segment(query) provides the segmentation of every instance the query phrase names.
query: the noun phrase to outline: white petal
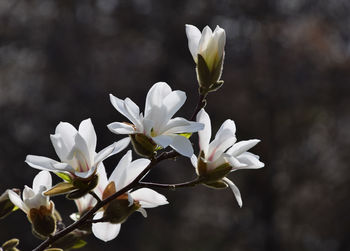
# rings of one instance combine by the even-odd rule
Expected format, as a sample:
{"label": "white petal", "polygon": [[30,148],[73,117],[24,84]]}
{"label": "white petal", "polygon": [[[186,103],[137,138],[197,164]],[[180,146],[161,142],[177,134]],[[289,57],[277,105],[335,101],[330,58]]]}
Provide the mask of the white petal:
{"label": "white petal", "polygon": [[90,177],[95,173],[96,167],[97,166],[94,166],[89,169],[90,170],[79,172],[81,171],[75,171],[74,174],[75,175],[78,177],[83,178],[81,179],[86,179]]}
{"label": "white petal", "polygon": [[84,139],[88,147],[89,152],[90,156],[94,154],[96,150],[96,145],[97,139],[95,131],[92,123],[90,118],[85,120],[84,120],[80,123],[79,128],[79,133]]}
{"label": "white petal", "polygon": [[125,137],[127,138],[124,138],[114,143],[114,149],[110,155],[107,157],[109,157],[118,153],[125,149],[129,144],[131,140],[130,141],[130,137]]}
{"label": "white petal", "polygon": [[57,126],[55,131],[55,135],[60,135],[67,149],[72,149],[75,143],[74,138],[77,133],[77,132],[76,128],[69,123],[65,122],[60,122]]}
{"label": "white petal", "polygon": [[226,35],[225,30],[217,26],[215,30],[214,31],[214,39],[218,40],[217,41],[217,47],[218,53],[217,53],[219,57],[223,56],[224,52],[224,50],[226,39]]}
{"label": "white petal", "polygon": [[230,166],[234,169],[241,169],[247,166],[246,164],[242,163],[236,158],[232,156],[230,156],[226,158],[230,164]]}
{"label": "white petal", "polygon": [[225,177],[222,179],[228,186],[229,184],[229,186],[234,194],[239,206],[242,207],[242,200],[240,192],[238,188],[232,181]]}
{"label": "white petal", "polygon": [[259,160],[259,156],[256,155],[249,152],[245,152],[237,157],[238,160],[242,163],[246,164],[247,165],[243,168],[246,169],[256,169],[264,167],[264,163]]}
{"label": "white petal", "polygon": [[25,162],[30,166],[37,169],[41,170],[56,171],[58,170],[54,167],[54,165],[60,163],[56,161],[46,157],[33,155],[27,155]]}
{"label": "white petal", "polygon": [[195,154],[193,154],[190,159],[193,166],[193,168],[194,166],[197,170],[198,160]]}
{"label": "white petal", "polygon": [[170,93],[164,98],[163,103],[163,104],[166,108],[166,118],[164,118],[165,123],[167,123],[173,116],[183,105],[186,100],[186,94],[182,91],[173,91]]}
{"label": "white petal", "polygon": [[131,99],[127,98],[126,98],[124,102],[125,110],[127,111],[129,120],[135,125],[138,131],[142,132],[143,130],[142,122],[140,118],[140,113],[139,108]]}
{"label": "white petal", "polygon": [[44,190],[51,188],[52,184],[52,179],[50,173],[47,171],[42,171],[38,173],[33,180],[33,191],[36,193],[38,193],[40,189],[41,186],[43,186],[47,189]]}
{"label": "white petal", "polygon": [[190,158],[193,154],[193,150],[191,142],[186,138],[186,137],[177,135],[173,137],[173,141],[170,146],[176,151],[180,154],[182,155]]}
{"label": "white petal", "polygon": [[137,133],[132,125],[121,122],[114,122],[112,123],[107,125],[108,129],[112,132],[118,134],[132,134]]}
{"label": "white petal", "polygon": [[[198,54],[203,54],[204,51],[208,49],[207,48],[211,40],[212,36],[212,30],[207,26],[203,29],[202,34],[199,42],[198,49]],[[205,55],[201,55],[204,56],[205,59]]]}
{"label": "white petal", "polygon": [[166,135],[159,135],[161,136],[153,137],[152,139],[156,144],[162,146],[164,148],[165,148],[171,144],[173,140],[173,137]]}
{"label": "white petal", "polygon": [[55,163],[57,164],[53,164],[54,170],[56,172],[66,172],[73,173],[75,172],[75,168],[74,170],[73,167],[66,163]]}
{"label": "white petal", "polygon": [[130,163],[130,164],[126,171],[127,172],[127,176],[125,185],[127,185],[131,183],[136,177],[138,177],[150,163],[150,161],[149,159],[141,158]]}
{"label": "white petal", "polygon": [[53,145],[56,153],[62,162],[63,161],[67,161],[69,153],[71,152],[72,148],[68,148],[61,135],[60,134],[56,134],[54,135],[50,135],[50,138]]}
{"label": "white petal", "polygon": [[73,149],[70,157],[74,157],[79,161],[79,165],[82,170],[80,171],[88,171],[92,166],[94,162],[94,154],[92,155],[90,155],[89,148],[85,139],[79,134],[81,133],[77,133],[75,136],[75,146]]}
{"label": "white petal", "polygon": [[106,173],[105,168],[102,162],[98,165],[97,170],[97,174],[99,178],[98,180],[98,184],[94,190],[97,195],[101,198],[102,198],[102,193],[103,195],[104,190],[108,184],[107,174]]}
{"label": "white petal", "polygon": [[120,141],[114,143],[106,147],[96,154],[94,160],[94,165],[97,165],[104,160],[110,156],[117,153],[121,151],[128,145],[130,141],[124,138]]}
{"label": "white petal", "polygon": [[157,82],[152,86],[147,94],[146,98],[145,111],[145,117],[148,117],[151,110],[153,106],[159,107],[163,102],[164,98],[172,91],[170,87],[167,83],[163,82]]}
{"label": "white petal", "polygon": [[116,110],[124,116],[128,118],[128,114],[126,110],[124,105],[124,101],[118,98],[111,94],[108,96],[110,96],[110,100],[112,105],[113,105]]}
{"label": "white petal", "polygon": [[199,42],[202,35],[199,29],[196,27],[195,26],[186,24],[186,33],[188,40],[188,46],[194,60],[197,64],[197,58]]}
{"label": "white petal", "polygon": [[126,184],[127,173],[126,171],[130,164],[132,160],[132,152],[130,149],[120,160],[118,164],[115,168],[111,175],[110,174],[109,182],[114,181],[115,183],[116,189],[117,191],[123,188]]}
{"label": "white petal", "polygon": [[255,146],[256,144],[260,142],[260,140],[255,139],[251,140],[241,141],[234,144],[226,153],[231,155],[234,156],[238,156],[243,153],[247,151],[251,148]]}
{"label": "white petal", "polygon": [[147,213],[145,209],[141,207],[140,208],[135,211],[137,211],[141,213],[144,218],[147,218]]}
{"label": "white petal", "polygon": [[135,200],[140,202],[142,208],[153,208],[158,206],[165,205],[169,203],[166,198],[166,197],[159,193],[151,189],[147,188],[142,188],[132,192],[131,195],[134,199]]}
{"label": "white petal", "polygon": [[[114,224],[107,222],[103,222],[99,223],[94,223],[92,226],[92,231],[95,236],[100,239],[106,242],[109,241],[114,240],[112,239],[116,238],[120,231],[121,225],[122,224]],[[98,219],[102,218],[103,214],[103,212],[97,212],[94,217],[95,220]]]}
{"label": "white petal", "polygon": [[200,150],[202,150],[206,156],[208,153],[209,144],[211,136],[211,121],[209,116],[203,108],[198,112],[197,117],[197,122],[203,123],[204,125],[204,129],[198,132],[199,140],[199,144]]}
{"label": "white petal", "polygon": [[26,213],[30,212],[29,211],[29,208],[24,204],[22,200],[18,194],[11,190],[10,189],[8,193],[9,197],[9,198],[13,204],[19,208]]}
{"label": "white petal", "polygon": [[189,121],[183,118],[175,118],[170,120],[163,130],[164,130],[163,134],[183,133],[199,132],[198,131],[204,130],[204,124],[195,122]]}

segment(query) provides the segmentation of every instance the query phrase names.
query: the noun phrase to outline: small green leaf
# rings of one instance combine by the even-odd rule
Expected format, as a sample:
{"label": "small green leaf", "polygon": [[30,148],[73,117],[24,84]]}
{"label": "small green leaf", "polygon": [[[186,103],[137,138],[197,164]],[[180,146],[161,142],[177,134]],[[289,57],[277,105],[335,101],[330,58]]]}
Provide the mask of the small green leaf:
{"label": "small green leaf", "polygon": [[72,181],[72,179],[69,174],[64,173],[60,172],[58,172],[54,174],[56,174],[56,175],[65,181],[69,182],[70,184]]}

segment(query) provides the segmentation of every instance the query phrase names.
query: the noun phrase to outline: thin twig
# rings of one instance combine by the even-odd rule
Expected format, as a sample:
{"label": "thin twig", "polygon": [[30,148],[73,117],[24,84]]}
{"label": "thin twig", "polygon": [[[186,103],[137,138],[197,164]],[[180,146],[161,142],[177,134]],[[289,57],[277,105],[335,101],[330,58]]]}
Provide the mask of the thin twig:
{"label": "thin twig", "polygon": [[97,202],[101,202],[101,200],[98,196],[94,191],[89,191],[89,194],[93,196],[97,201]]}
{"label": "thin twig", "polygon": [[139,182],[139,186],[141,187],[154,188],[163,188],[167,189],[174,190],[178,188],[192,187],[196,185],[201,183],[201,180],[197,178],[197,179],[187,182],[180,183],[174,184],[152,183],[154,182]]}

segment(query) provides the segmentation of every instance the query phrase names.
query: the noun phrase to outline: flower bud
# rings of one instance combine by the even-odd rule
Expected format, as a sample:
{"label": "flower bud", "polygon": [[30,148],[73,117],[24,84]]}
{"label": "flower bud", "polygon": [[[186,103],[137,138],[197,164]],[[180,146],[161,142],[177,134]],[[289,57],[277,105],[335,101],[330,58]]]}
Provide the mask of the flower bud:
{"label": "flower bud", "polygon": [[134,149],[137,154],[143,157],[150,157],[154,156],[157,146],[157,144],[153,142],[154,141],[143,134],[131,134],[130,136],[132,144]]}
{"label": "flower bud", "polygon": [[56,241],[54,243],[52,246],[58,250],[68,250],[81,248],[87,244],[87,243],[81,239],[90,234],[90,232],[82,231],[77,229],[75,230]]}
{"label": "flower bud", "polygon": [[207,163],[200,157],[198,160],[197,167],[198,173],[201,179],[203,180],[202,183],[210,187],[219,188],[226,188],[227,186],[224,182],[220,181],[232,170],[232,168],[229,163],[225,163],[211,170],[208,170],[207,165]]}
{"label": "flower bud", "polygon": [[19,249],[15,248],[18,246],[19,242],[19,240],[15,238],[10,240],[9,240],[4,243],[0,249],[0,250],[7,251],[19,251]]}
{"label": "flower bud", "polygon": [[44,206],[40,206],[40,208],[39,209],[35,208],[31,208],[28,215],[27,215],[29,220],[32,224],[32,230],[34,235],[38,237],[43,239],[53,234],[56,230],[56,219],[54,211],[54,205],[51,201],[49,206],[48,208]]}

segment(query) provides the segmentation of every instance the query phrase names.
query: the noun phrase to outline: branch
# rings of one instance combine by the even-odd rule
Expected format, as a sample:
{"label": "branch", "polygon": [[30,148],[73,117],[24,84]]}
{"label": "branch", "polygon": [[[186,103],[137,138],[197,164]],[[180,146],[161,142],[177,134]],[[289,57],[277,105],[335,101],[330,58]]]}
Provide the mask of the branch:
{"label": "branch", "polygon": [[192,187],[196,185],[201,183],[201,179],[197,178],[197,179],[190,181],[181,183],[173,184],[167,184],[148,182],[139,182],[139,186],[141,187],[154,188],[163,188],[167,189],[174,190],[178,188]]}

